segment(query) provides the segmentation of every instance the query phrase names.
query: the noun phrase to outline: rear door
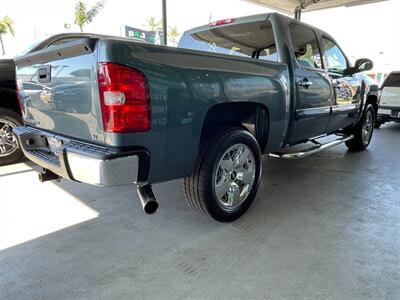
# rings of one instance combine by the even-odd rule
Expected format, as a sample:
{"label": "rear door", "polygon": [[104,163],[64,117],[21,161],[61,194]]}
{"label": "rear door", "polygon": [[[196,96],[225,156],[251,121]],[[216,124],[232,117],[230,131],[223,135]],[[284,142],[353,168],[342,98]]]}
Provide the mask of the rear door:
{"label": "rear door", "polygon": [[331,79],[333,88],[332,109],[332,113],[329,122],[327,132],[330,133],[346,127],[353,123],[357,119],[359,105],[361,104],[361,83],[360,76],[356,75],[344,75],[349,66],[347,59],[337,44],[328,37],[322,36],[322,41],[324,52],[324,59],[327,71]]}
{"label": "rear door", "polygon": [[330,80],[323,67],[323,63],[320,48],[315,31],[311,28],[296,22],[290,22],[289,27],[296,62],[294,68],[296,87],[295,115],[290,142],[293,143],[311,138],[325,133],[328,123],[330,114],[331,88]]}

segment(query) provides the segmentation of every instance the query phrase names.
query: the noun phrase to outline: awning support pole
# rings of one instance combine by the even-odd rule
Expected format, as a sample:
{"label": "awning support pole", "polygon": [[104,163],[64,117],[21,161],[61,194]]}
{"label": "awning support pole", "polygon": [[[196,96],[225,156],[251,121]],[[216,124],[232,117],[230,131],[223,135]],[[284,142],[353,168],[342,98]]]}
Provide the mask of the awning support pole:
{"label": "awning support pole", "polygon": [[294,17],[295,19],[300,21],[301,19],[301,13],[302,9],[301,6],[300,6],[296,7],[296,8],[294,12]]}
{"label": "awning support pole", "polygon": [[167,7],[166,0],[162,0],[162,30],[163,34],[162,43],[163,45],[167,45],[168,36],[167,25]]}
{"label": "awning support pole", "polygon": [[301,14],[302,10],[311,5],[319,2],[321,0],[301,0],[300,5],[296,7],[295,11],[294,12],[294,17],[296,20],[300,20],[301,18]]}

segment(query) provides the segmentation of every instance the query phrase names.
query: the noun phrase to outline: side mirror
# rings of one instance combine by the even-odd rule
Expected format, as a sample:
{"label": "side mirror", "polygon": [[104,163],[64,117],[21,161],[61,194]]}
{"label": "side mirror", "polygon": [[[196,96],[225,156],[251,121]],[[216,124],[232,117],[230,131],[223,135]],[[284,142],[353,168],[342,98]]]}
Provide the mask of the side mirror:
{"label": "side mirror", "polygon": [[362,59],[358,59],[355,63],[355,66],[351,68],[350,68],[349,72],[351,75],[356,73],[368,71],[372,69],[373,67],[373,63],[370,59],[364,58],[360,58]]}

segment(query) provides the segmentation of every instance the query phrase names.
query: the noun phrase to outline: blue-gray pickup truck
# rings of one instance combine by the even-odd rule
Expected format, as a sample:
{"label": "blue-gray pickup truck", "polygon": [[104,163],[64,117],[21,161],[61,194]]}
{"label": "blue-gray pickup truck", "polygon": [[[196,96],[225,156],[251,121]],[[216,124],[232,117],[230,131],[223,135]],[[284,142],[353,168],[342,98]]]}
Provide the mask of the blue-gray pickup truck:
{"label": "blue-gray pickup truck", "polygon": [[[369,85],[363,72],[373,68],[370,59],[359,59],[352,65],[334,39],[327,33],[308,25],[275,13],[219,21],[187,31],[182,37],[177,48],[143,43],[123,38],[96,35],[68,36],[47,47],[16,59],[18,87],[25,125],[14,130],[25,156],[44,168],[39,178],[44,181],[62,178],[102,186],[135,184],[145,212],[154,213],[159,207],[151,188],[153,184],[184,177],[184,193],[188,203],[193,210],[222,222],[234,221],[246,211],[256,197],[262,170],[262,154],[283,158],[299,158],[345,142],[350,151],[362,151],[370,144],[378,103],[377,86]],[[290,147],[302,143],[313,144],[308,148],[296,152]],[[323,144],[320,139],[329,135],[336,137]]]}

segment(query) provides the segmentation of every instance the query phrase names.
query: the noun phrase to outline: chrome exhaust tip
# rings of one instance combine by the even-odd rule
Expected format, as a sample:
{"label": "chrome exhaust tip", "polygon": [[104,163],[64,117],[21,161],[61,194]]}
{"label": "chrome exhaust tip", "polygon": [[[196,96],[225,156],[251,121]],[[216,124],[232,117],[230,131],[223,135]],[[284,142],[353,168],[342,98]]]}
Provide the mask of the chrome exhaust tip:
{"label": "chrome exhaust tip", "polygon": [[158,211],[159,205],[153,193],[151,185],[145,185],[143,186],[139,186],[138,185],[137,190],[139,197],[143,210],[145,213],[150,215],[154,214]]}

